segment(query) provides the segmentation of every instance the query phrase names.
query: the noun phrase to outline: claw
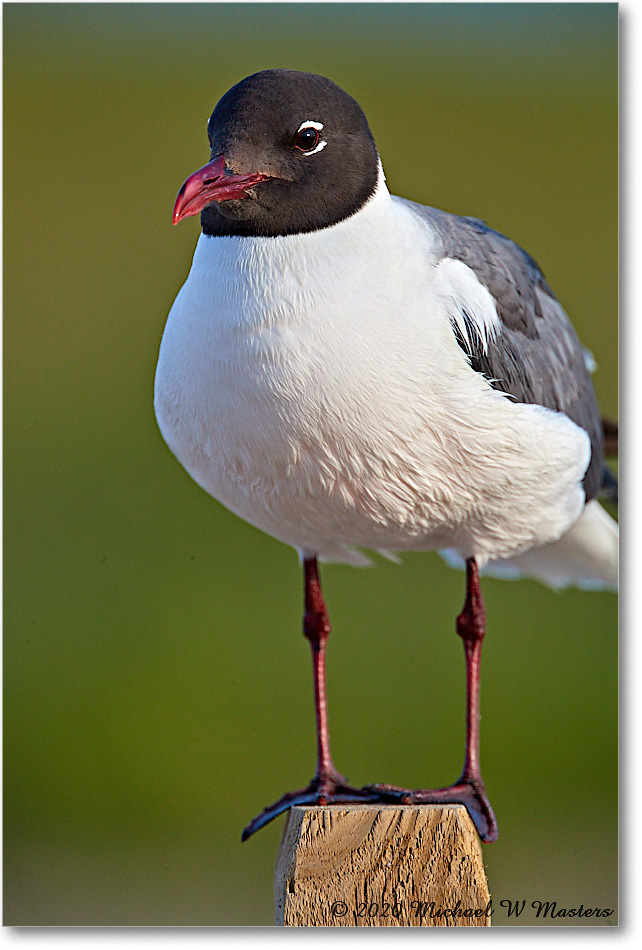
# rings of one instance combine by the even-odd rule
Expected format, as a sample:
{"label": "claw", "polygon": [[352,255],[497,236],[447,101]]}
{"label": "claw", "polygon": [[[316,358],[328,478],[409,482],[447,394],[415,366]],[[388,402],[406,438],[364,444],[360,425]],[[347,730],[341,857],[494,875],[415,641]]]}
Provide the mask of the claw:
{"label": "claw", "polygon": [[413,793],[410,789],[403,787],[382,783],[378,783],[364,786],[364,790],[377,794],[381,802],[386,803],[392,803],[411,804]]}
{"label": "claw", "polygon": [[485,786],[477,780],[461,778],[457,783],[445,788],[413,790],[397,786],[381,784],[366,786],[364,790],[379,794],[379,800],[392,803],[411,804],[464,804],[482,841],[490,844],[498,839],[498,828],[496,819],[486,793]]}
{"label": "claw", "polygon": [[338,781],[314,779],[308,787],[286,794],[275,803],[267,807],[246,826],[242,833],[241,840],[245,841],[251,836],[275,818],[293,806],[302,805],[318,805],[356,803],[375,803],[383,800],[377,793],[366,788],[362,789],[354,788],[346,784],[344,780],[339,777]]}
{"label": "claw", "polygon": [[417,790],[412,793],[412,803],[460,803],[466,807],[481,839],[485,843],[490,843],[496,841],[498,837],[498,828],[496,819],[485,790],[483,783],[468,779],[459,781],[452,786],[440,789],[430,790]]}

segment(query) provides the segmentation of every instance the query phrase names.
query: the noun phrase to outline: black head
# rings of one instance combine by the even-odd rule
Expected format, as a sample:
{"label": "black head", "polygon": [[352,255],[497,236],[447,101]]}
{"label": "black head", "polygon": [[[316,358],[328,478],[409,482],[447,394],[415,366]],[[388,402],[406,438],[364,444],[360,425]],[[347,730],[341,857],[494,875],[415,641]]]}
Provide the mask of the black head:
{"label": "black head", "polygon": [[354,214],[374,192],[378,178],[378,154],[366,119],[358,103],[331,81],[318,75],[286,70],[267,70],[248,77],[230,89],[219,101],[208,123],[212,161],[186,181],[176,202],[175,221],[201,210],[202,231],[209,235],[248,235],[275,236],[311,231],[330,226]]}

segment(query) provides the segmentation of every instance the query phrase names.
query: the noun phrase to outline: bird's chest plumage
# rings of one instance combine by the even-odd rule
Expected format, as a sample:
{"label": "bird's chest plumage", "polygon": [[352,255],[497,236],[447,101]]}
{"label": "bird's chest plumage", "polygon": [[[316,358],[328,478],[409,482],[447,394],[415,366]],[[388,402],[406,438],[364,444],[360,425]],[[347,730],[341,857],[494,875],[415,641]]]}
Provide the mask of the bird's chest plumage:
{"label": "bird's chest plumage", "polygon": [[[355,253],[348,233],[342,249],[306,234],[303,249],[292,239],[200,239],[192,271],[173,308],[163,339],[156,382],[156,408],[163,433],[178,458],[201,484],[229,505],[237,492],[270,495],[309,492],[319,494],[335,480],[352,481],[362,473],[365,459],[376,454],[385,432],[398,430],[401,420],[386,416],[409,415],[399,405],[404,396],[392,379],[400,368],[394,350],[403,351],[404,321],[396,327],[390,313],[406,307],[403,288],[396,286],[394,267],[383,273],[374,254]],[[390,340],[382,346],[382,334]]]}

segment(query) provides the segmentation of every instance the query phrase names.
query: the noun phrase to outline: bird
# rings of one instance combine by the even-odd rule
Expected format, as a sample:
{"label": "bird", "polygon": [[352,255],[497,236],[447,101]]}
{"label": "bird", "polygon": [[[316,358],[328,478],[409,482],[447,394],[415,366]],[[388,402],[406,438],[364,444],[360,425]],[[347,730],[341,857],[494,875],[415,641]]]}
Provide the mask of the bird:
{"label": "bird", "polygon": [[[483,842],[496,841],[499,827],[483,781],[479,755],[480,667],[486,620],[480,574],[534,577],[553,587],[617,588],[617,525],[598,500],[605,475],[602,425],[591,377],[592,361],[535,260],[518,245],[477,218],[459,216],[390,194],[368,119],[356,100],[327,77],[289,69],[265,69],[242,79],[222,96],[208,120],[210,160],[185,180],[174,203],[173,224],[200,213],[201,229],[189,274],[172,307],[161,340],[154,387],[155,415],[165,443],[198,485],[236,515],[299,552],[303,573],[304,603],[303,631],[312,651],[318,764],[312,781],[264,809],[243,831],[243,840],[294,805],[364,802],[464,804]],[[382,783],[353,787],[336,768],[330,751],[325,666],[330,620],[321,585],[319,563],[370,564],[369,551],[399,559],[405,552],[435,550],[466,572],[465,600],[455,626],[464,646],[466,670],[466,743],[462,775],[448,788],[414,789]]]}

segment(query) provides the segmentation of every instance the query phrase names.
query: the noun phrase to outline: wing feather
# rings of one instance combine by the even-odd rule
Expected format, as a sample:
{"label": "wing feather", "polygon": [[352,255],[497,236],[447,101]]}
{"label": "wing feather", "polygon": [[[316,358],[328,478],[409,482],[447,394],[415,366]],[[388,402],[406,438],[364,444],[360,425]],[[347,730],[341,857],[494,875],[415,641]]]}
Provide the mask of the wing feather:
{"label": "wing feather", "polygon": [[564,413],[589,434],[592,448],[591,459],[584,480],[587,501],[597,496],[602,482],[604,437],[597,402],[586,359],[586,354],[564,310],[549,286],[535,260],[517,244],[478,219],[458,216],[402,199],[399,199],[430,226],[438,241],[437,256],[461,261],[469,267],[494,299],[501,329],[482,347],[478,337],[470,334],[465,338],[455,322],[453,328],[459,344],[467,354],[473,369],[487,377],[493,387],[510,395],[518,402],[536,404]]}

